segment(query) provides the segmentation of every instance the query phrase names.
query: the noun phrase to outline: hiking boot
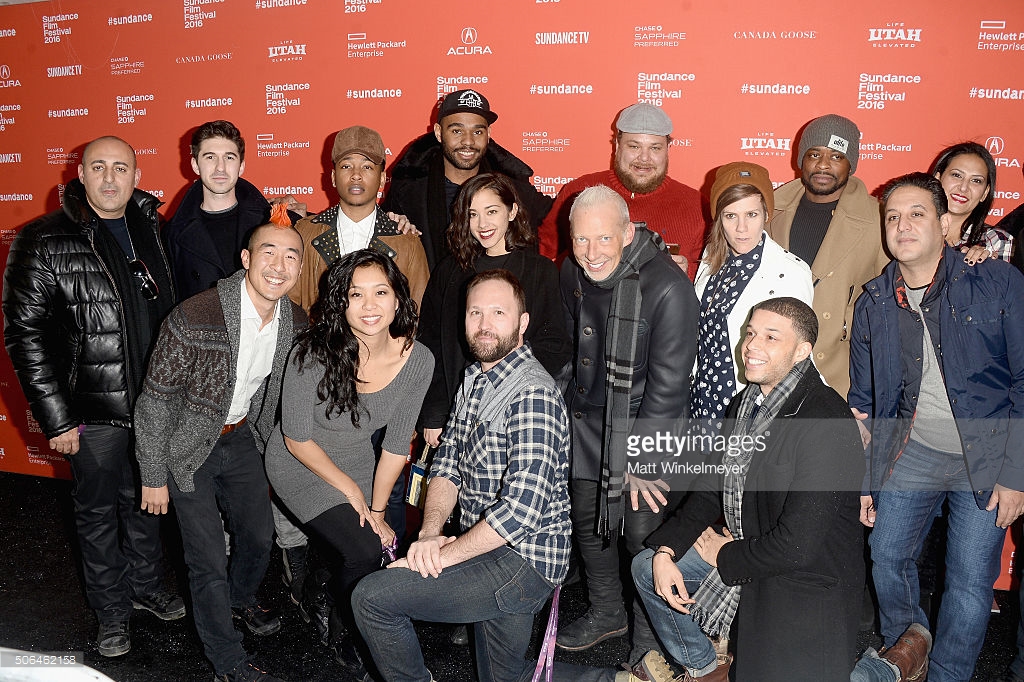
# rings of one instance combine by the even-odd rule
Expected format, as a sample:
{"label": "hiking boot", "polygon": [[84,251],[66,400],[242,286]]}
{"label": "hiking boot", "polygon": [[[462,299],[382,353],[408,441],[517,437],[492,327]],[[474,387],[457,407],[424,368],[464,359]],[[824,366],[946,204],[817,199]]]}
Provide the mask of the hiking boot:
{"label": "hiking boot", "polygon": [[604,640],[626,634],[628,630],[628,623],[624,611],[620,609],[612,612],[597,611],[592,606],[584,615],[561,630],[557,636],[556,643],[558,647],[570,651],[578,651],[585,650]]}
{"label": "hiking boot", "polygon": [[923,679],[927,672],[930,651],[932,646],[932,636],[925,626],[917,622],[908,627],[895,644],[882,652],[879,657],[894,665],[900,670],[900,682],[910,682]]}
{"label": "hiking boot", "polygon": [[243,621],[250,631],[255,635],[264,636],[272,634],[280,630],[281,626],[280,618],[275,610],[267,609],[257,603],[244,607],[232,607],[232,617]]}
{"label": "hiking boot", "polygon": [[122,655],[128,652],[131,647],[128,621],[108,623],[100,623],[96,640],[98,653],[105,657],[114,657]]}
{"label": "hiking boot", "polygon": [[148,595],[138,596],[132,599],[133,608],[140,610],[146,610],[163,620],[176,620],[185,616],[186,609],[181,597],[160,589]]}

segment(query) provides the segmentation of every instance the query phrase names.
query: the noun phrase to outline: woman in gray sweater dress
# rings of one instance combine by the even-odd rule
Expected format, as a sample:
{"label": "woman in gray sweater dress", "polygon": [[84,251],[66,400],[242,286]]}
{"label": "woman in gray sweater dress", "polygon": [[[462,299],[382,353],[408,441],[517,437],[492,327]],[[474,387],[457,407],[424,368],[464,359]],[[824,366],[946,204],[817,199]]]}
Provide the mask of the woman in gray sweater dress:
{"label": "woman in gray sweater dress", "polygon": [[[267,475],[278,496],[313,536],[322,541],[332,575],[329,587],[341,620],[351,623],[349,598],[352,587],[363,576],[381,566],[382,546],[390,545],[395,536],[383,516],[392,487],[405,464],[418,413],[433,371],[433,354],[414,340],[417,317],[406,279],[390,258],[367,249],[348,254],[333,264],[322,279],[319,300],[311,307],[309,328],[299,336],[286,367],[282,392],[280,430],[270,440],[266,453]],[[380,460],[376,467],[371,436],[381,427],[386,427]],[[351,655],[351,640],[334,647],[346,663],[359,664]]]}

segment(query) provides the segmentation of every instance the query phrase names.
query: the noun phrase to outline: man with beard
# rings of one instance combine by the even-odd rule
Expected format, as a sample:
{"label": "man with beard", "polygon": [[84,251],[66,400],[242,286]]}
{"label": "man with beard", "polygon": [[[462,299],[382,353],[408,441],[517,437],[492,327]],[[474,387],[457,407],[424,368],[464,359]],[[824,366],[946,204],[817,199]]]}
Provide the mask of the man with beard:
{"label": "man with beard", "polygon": [[858,165],[860,132],[853,121],[835,114],[827,114],[808,123],[800,137],[798,157],[802,176],[775,190],[775,214],[766,229],[773,240],[811,265],[814,287],[813,308],[818,317],[820,332],[814,348],[813,362],[829,385],[845,397],[849,389],[849,340],[855,302],[866,282],[878,275],[890,260],[883,249],[879,206],[862,181],[853,177]]}
{"label": "man with beard", "polygon": [[691,281],[695,275],[703,247],[705,227],[699,192],[667,176],[673,122],[661,108],[647,104],[634,104],[621,111],[617,118],[613,168],[584,175],[563,186],[539,231],[541,254],[553,259],[569,248],[569,212],[574,200],[583,189],[599,184],[612,188],[625,200],[633,221],[646,223],[648,229],[661,235],[672,251],[686,259],[687,270]]}
{"label": "man with beard", "polygon": [[441,101],[432,133],[427,133],[412,142],[394,168],[390,188],[382,205],[383,210],[405,215],[422,233],[421,237],[431,271],[450,252],[445,235],[451,220],[451,207],[463,182],[482,172],[496,172],[504,174],[512,180],[521,204],[535,229],[551,208],[551,198],[538,192],[531,182],[532,169],[508,151],[490,139],[490,127],[499,117],[491,110],[487,99],[475,90],[467,89],[450,93]]}
{"label": "man with beard", "polygon": [[[355,588],[351,602],[359,627],[385,680],[430,680],[413,626],[413,620],[456,623],[474,622],[479,679],[509,681],[529,678],[534,664],[525,660],[535,616],[567,573],[571,532],[567,478],[569,426],[564,403],[554,382],[522,339],[529,321],[523,289],[514,276],[505,270],[486,270],[468,283],[465,325],[468,344],[478,361],[466,369],[464,382],[431,469],[420,537],[410,548],[406,558],[364,578]],[[442,528],[458,502],[463,533],[456,538],[442,535]]]}

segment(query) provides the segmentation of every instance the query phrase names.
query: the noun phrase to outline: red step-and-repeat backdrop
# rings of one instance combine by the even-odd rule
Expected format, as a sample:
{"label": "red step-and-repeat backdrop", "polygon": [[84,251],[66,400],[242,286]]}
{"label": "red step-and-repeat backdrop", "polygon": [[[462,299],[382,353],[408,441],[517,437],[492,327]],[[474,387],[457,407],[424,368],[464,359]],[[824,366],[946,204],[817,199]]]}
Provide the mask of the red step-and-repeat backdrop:
{"label": "red step-and-repeat backdrop", "polygon": [[[407,0],[140,0],[129,2],[59,1],[0,7],[0,263],[20,226],[58,207],[63,184],[75,177],[85,142],[104,134],[120,135],[137,149],[142,188],[164,199],[168,216],[193,178],[186,149],[192,128],[205,121],[225,117],[240,126],[248,144],[245,176],[269,195],[292,193],[318,212],[335,200],[325,160],[335,131],[356,123],[381,131],[391,163],[409,141],[429,129],[434,102],[445,93],[471,86],[486,95],[499,116],[491,136],[534,168],[536,187],[550,195],[578,174],[608,167],[615,112],[637,100],[662,105],[675,121],[670,174],[707,192],[709,174],[721,164],[744,158],[768,166],[777,185],[794,177],[797,130],[813,117],[834,111],[854,119],[862,131],[859,175],[872,189],[897,174],[926,168],[941,147],[969,138],[988,146],[997,160],[999,176],[994,219],[1021,203],[1024,140],[1024,5],[1018,0],[990,0],[943,10],[932,0],[863,0],[812,9],[804,2],[667,2],[656,0],[509,0],[471,5]],[[21,393],[6,355],[0,350],[0,469],[46,476],[68,476],[66,462],[49,450]]]}

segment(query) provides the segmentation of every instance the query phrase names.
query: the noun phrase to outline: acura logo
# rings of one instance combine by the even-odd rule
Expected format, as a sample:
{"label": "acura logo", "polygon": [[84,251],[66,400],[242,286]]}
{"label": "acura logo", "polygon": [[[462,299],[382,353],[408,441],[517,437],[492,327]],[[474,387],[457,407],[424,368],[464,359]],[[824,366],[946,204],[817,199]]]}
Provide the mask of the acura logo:
{"label": "acura logo", "polygon": [[465,27],[461,33],[461,39],[464,44],[469,45],[476,44],[478,37],[478,33],[476,29],[471,27]]}
{"label": "acura logo", "polygon": [[11,72],[10,74],[10,69],[8,65],[4,64],[5,65],[0,65],[0,79],[6,80],[10,78]]}
{"label": "acura logo", "polygon": [[1005,147],[1003,138],[996,136],[992,136],[987,139],[985,145],[988,151],[994,155],[1001,155]]}

